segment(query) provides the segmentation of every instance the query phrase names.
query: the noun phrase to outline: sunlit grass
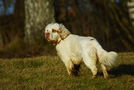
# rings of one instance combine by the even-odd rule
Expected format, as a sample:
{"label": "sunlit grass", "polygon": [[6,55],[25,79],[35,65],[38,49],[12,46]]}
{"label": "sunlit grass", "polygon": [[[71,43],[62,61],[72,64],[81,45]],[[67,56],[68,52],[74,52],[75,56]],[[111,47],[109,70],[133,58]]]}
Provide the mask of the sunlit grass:
{"label": "sunlit grass", "polygon": [[[29,58],[22,58],[4,59],[0,59],[0,89],[4,90],[7,89],[12,90],[17,89],[21,90],[28,89],[83,89],[89,89],[102,90],[111,89],[115,90],[122,89],[134,89],[134,53],[119,53],[119,56],[114,66],[111,68],[108,67],[108,72],[110,76],[110,78],[108,79],[104,79],[103,76],[101,69],[99,69],[99,71],[98,75],[96,79],[91,79],[92,74],[88,68],[83,64],[81,66],[79,74],[77,77],[69,77],[67,73],[66,69],[62,61],[56,56],[45,56]],[[98,67],[100,67],[99,64]]]}

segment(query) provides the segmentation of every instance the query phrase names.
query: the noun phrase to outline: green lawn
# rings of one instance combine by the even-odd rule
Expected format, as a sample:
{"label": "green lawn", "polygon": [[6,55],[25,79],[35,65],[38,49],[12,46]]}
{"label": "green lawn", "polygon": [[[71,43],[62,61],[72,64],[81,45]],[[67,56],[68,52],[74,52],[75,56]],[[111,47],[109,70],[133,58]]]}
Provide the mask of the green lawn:
{"label": "green lawn", "polygon": [[62,61],[56,56],[45,56],[30,58],[22,58],[4,59],[0,59],[0,90],[24,90],[35,89],[39,90],[44,89],[50,89],[54,90],[57,89],[64,90],[69,89],[74,90],[78,89],[85,90],[92,90],[90,89],[97,90],[105,90],[109,89],[114,90],[122,90],[120,89],[127,90],[134,90],[134,53],[119,53],[119,56],[116,63],[115,64],[112,68],[108,67],[108,72],[110,76],[110,78],[106,79],[103,78],[103,75],[99,65],[98,64],[99,70],[97,78],[93,79],[91,79],[92,75],[91,71],[83,64],[81,66],[79,74],[77,77],[69,77],[67,73],[66,69]]}

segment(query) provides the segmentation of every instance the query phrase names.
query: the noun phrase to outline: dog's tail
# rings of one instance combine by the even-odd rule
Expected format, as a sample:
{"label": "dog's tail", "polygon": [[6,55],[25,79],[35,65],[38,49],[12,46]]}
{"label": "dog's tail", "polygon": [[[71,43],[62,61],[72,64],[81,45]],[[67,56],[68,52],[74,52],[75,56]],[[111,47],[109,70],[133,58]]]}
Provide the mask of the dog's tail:
{"label": "dog's tail", "polygon": [[112,51],[110,52],[105,51],[98,43],[97,50],[97,55],[100,63],[101,63],[108,66],[112,66],[114,63],[118,55],[117,54],[117,53]]}

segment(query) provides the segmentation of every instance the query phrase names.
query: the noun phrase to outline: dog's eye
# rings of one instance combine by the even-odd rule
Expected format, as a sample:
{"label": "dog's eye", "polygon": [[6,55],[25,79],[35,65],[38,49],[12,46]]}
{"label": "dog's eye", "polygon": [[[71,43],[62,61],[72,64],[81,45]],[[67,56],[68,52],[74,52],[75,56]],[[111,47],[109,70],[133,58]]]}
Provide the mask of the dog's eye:
{"label": "dog's eye", "polygon": [[58,32],[54,29],[52,29],[52,31],[53,33]]}

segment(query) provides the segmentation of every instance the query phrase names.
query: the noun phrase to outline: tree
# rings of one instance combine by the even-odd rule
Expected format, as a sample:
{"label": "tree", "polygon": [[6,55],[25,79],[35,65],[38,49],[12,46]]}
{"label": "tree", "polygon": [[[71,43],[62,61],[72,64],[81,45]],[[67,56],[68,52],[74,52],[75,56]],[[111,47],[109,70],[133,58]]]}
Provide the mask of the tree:
{"label": "tree", "polygon": [[29,43],[30,44],[34,44],[38,42],[39,43],[43,41],[44,35],[44,29],[47,24],[51,22],[54,22],[55,21],[54,16],[54,9],[53,2],[55,1],[51,0],[25,0],[25,41]]}
{"label": "tree", "polygon": [[132,1],[128,1],[127,4],[129,10],[127,11],[129,11],[129,15],[131,20],[132,25],[134,26],[134,0],[130,0]]}
{"label": "tree", "polygon": [[[127,2],[131,0],[103,0],[104,1],[96,0],[67,0],[67,4],[69,8],[65,8],[67,9],[67,20],[63,22],[62,20],[57,20],[59,21],[66,25],[67,28],[73,33],[81,35],[85,35],[87,36],[89,35],[95,37],[101,44],[104,48],[108,50],[127,51],[132,51],[134,50],[133,45],[134,47],[134,31],[131,23],[129,17],[127,3]],[[62,11],[59,16],[61,15],[63,15],[65,16]],[[60,9],[58,9],[57,12],[59,11],[60,13]],[[62,7],[57,7],[59,8],[64,8]],[[132,9],[131,11],[133,12],[134,10]],[[133,0],[130,1],[134,2],[133,1]],[[65,1],[64,4],[65,6]],[[61,0],[57,0],[59,1]],[[58,2],[57,4],[59,4]],[[132,6],[131,8],[133,8]],[[133,6],[133,3],[132,4]]]}

